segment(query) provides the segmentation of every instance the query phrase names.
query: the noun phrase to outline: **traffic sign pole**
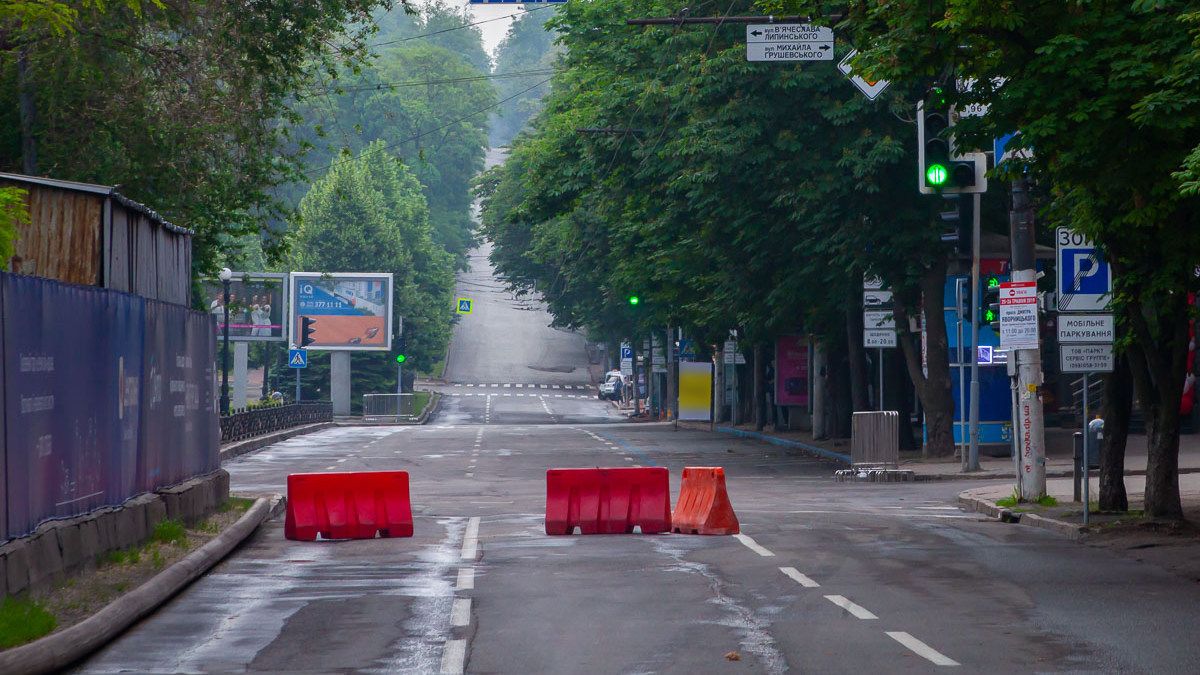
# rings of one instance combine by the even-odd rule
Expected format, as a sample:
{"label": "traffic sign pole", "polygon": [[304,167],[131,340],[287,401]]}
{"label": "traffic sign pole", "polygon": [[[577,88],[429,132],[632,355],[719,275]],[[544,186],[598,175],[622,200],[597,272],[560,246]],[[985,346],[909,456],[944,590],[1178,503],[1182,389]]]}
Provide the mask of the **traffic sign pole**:
{"label": "traffic sign pole", "polygon": [[[1043,405],[1041,393],[1042,377],[1039,349],[1018,349],[1015,353],[1017,360],[1017,408],[1013,417],[1017,422],[1016,430],[1019,440],[1019,466],[1017,485],[1022,501],[1035,502],[1046,495],[1046,477]],[[1010,212],[1010,236],[1012,243],[1012,281],[1036,284],[1034,222],[1034,216],[1029,196],[1027,179],[1019,177],[1012,181],[1012,208]]]}
{"label": "traffic sign pole", "polygon": [[[979,399],[980,395],[978,350],[980,333],[979,320],[973,316],[972,328],[970,415],[970,442],[967,455],[964,459],[964,471],[976,471],[980,469],[979,458]],[[972,195],[973,199],[972,274],[972,309],[980,307],[980,284],[981,194],[977,192]]]}

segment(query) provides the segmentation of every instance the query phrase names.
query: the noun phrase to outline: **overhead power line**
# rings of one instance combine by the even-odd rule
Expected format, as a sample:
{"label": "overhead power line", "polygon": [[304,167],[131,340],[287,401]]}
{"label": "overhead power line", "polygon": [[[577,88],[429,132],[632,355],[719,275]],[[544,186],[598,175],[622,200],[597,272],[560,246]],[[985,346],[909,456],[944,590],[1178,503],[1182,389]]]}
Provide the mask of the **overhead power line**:
{"label": "overhead power line", "polygon": [[550,75],[559,72],[553,68],[542,68],[525,71],[516,71],[509,73],[497,73],[431,80],[417,80],[390,82],[349,86],[344,87],[330,86],[305,90],[305,94],[311,94],[389,90],[403,87],[462,83],[489,80]]}
{"label": "overhead power line", "polygon": [[541,7],[517,12],[511,14],[478,21],[418,35],[367,45],[372,48],[390,45],[433,36],[467,28],[491,22],[507,19],[526,14],[544,10],[556,6],[552,4],[548,4]]}

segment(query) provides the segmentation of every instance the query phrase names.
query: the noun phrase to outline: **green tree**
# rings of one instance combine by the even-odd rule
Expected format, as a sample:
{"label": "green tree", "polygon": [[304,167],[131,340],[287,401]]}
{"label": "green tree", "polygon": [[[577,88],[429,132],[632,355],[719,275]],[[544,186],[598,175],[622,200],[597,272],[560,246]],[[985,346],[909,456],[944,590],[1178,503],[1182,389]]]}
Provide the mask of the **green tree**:
{"label": "green tree", "polygon": [[[858,311],[863,272],[881,273],[911,316],[923,305],[930,334],[926,376],[918,336],[904,331],[905,356],[927,411],[931,454],[953,452],[949,369],[941,297],[948,253],[938,242],[937,203],[916,193],[912,128],[895,117],[907,111],[899,99],[867,102],[832,69],[746,62],[743,27],[625,29],[619,19],[635,11],[615,1],[565,5],[551,24],[561,35],[563,69],[530,132],[517,138],[506,166],[484,175],[478,186],[484,201],[484,233],[496,243],[493,259],[511,284],[543,290],[557,321],[613,338],[667,324],[683,326],[709,344],[719,343],[728,328],[739,328],[751,343],[765,344],[781,334],[801,332],[819,335],[840,354],[861,354],[861,336],[847,330]],[[681,9],[677,3],[661,2],[636,14],[670,15]],[[644,302],[632,313],[625,299],[635,291]],[[616,129],[615,133],[581,134],[582,126]],[[733,14],[752,8],[734,3]],[[848,425],[849,407],[839,417]]]}
{"label": "green tree", "polygon": [[516,18],[496,50],[496,63],[494,71],[499,98],[506,101],[500,105],[492,119],[489,141],[492,147],[506,146],[526,125],[540,109],[540,100],[549,90],[549,83],[525,91],[528,87],[547,78],[555,64],[559,50],[554,46],[555,32],[546,26],[547,21],[554,16],[554,5],[548,5],[545,9],[534,8]]}
{"label": "green tree", "polygon": [[[316,71],[359,59],[365,54],[365,39],[372,33],[371,12],[391,2],[376,0],[268,0],[247,4],[211,3],[79,3],[42,21],[23,21],[15,31],[11,9],[39,5],[51,8],[59,3],[5,3],[0,25],[0,168],[21,170],[36,153],[36,171],[59,178],[120,185],[126,195],[146,203],[174,221],[195,229],[194,262],[198,271],[213,272],[221,250],[245,234],[260,233],[270,218],[284,218],[288,208],[273,195],[274,187],[294,177],[301,148],[283,153],[293,116],[287,103],[293,93],[311,81]],[[25,122],[31,133],[17,133]]]}
{"label": "green tree", "polygon": [[[443,356],[450,334],[453,273],[450,255],[433,242],[428,221],[428,211],[420,185],[413,173],[377,140],[354,157],[334,164],[326,175],[312,186],[300,205],[301,224],[295,230],[291,256],[293,269],[326,272],[391,272],[394,276],[394,311],[403,318],[410,366],[416,369],[427,369]],[[355,357],[352,370],[355,401],[361,394],[395,390],[395,365],[391,354],[365,353]],[[328,356],[318,355],[305,378],[311,383],[327,382]]]}

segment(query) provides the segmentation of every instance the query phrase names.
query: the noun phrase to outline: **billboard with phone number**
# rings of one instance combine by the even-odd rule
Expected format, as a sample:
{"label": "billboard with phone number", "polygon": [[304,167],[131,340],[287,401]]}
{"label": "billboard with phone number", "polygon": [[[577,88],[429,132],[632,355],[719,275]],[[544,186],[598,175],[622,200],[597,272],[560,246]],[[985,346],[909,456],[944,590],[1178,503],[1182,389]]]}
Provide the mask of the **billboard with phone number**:
{"label": "billboard with phone number", "polygon": [[333,351],[386,351],[391,349],[392,331],[393,274],[389,273],[319,273],[293,272],[290,281],[290,299],[289,342],[301,346],[300,317],[308,317],[313,320],[310,349]]}

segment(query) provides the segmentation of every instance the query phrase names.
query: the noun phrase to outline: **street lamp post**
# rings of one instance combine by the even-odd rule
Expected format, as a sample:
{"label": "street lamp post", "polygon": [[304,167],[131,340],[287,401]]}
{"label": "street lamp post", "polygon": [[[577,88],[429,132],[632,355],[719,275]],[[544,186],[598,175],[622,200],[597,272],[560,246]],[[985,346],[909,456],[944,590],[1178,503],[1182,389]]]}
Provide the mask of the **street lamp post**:
{"label": "street lamp post", "polygon": [[229,313],[230,291],[232,272],[229,268],[223,268],[219,273],[219,277],[223,285],[223,340],[222,363],[222,385],[219,404],[220,414],[225,415],[229,414],[229,385],[228,381],[229,359]]}

